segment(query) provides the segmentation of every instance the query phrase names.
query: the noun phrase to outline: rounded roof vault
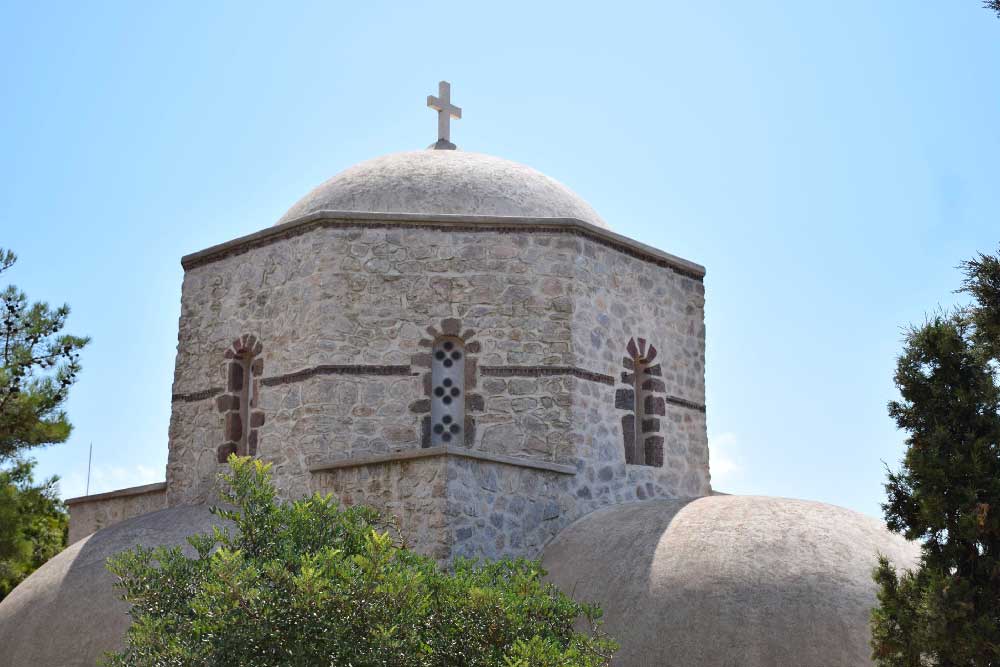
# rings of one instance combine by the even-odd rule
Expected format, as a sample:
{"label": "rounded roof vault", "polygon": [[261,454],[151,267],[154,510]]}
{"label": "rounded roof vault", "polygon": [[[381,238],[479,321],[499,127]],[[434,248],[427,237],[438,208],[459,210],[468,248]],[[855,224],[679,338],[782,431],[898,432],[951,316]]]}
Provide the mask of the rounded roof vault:
{"label": "rounded roof vault", "polygon": [[451,214],[540,218],[576,218],[606,229],[608,225],[587,202],[561,183],[527,166],[486,154],[449,150],[423,150],[390,154],[360,163],[343,171],[317,187],[292,206],[277,223],[281,224],[321,210],[369,213]]}
{"label": "rounded roof vault", "polygon": [[108,651],[121,648],[130,621],[128,604],[120,599],[120,591],[113,586],[115,578],[105,567],[109,557],[138,545],[150,547],[182,545],[190,556],[194,550],[186,544],[186,537],[194,533],[210,532],[213,526],[227,525],[204,505],[174,507],[139,516],[110,526],[76,542],[48,561],[15,588],[0,604],[0,667],[92,667]]}
{"label": "rounded roof vault", "polygon": [[711,496],[690,500],[659,500],[619,505],[589,514],[564,529],[544,550],[543,565],[554,583],[577,599],[602,604],[606,631],[622,645],[614,664],[672,667],[763,667],[786,664],[801,667],[860,667],[871,664],[869,614],[877,599],[871,573],[881,552],[899,567],[913,567],[919,555],[919,546],[889,532],[880,521],[843,508],[810,501],[748,496]]}

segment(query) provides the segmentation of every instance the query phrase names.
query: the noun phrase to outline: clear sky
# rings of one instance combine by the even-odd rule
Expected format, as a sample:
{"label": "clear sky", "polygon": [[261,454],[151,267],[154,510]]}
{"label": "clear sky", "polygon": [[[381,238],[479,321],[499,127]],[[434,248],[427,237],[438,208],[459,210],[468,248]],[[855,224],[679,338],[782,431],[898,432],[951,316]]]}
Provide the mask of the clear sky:
{"label": "clear sky", "polygon": [[524,162],[566,183],[591,202],[616,231],[707,266],[707,403],[714,483],[719,490],[818,499],[878,515],[885,461],[895,466],[904,440],[885,413],[903,326],[957,300],[958,262],[1000,243],[1000,22],[976,0],[760,0],[441,3],[325,2],[17,3],[0,1],[0,245],[15,249],[21,260],[8,277],[32,297],[72,305],[69,331],[94,337],[67,409],[76,428],[69,442],[37,453],[40,473],[61,475],[63,496],[83,494],[88,444],[94,442],[93,493],[163,479],[181,283],[180,256],[270,226],[304,192],[347,166],[382,153],[425,147],[435,139],[436,117],[423,105],[439,79],[449,79],[465,117],[452,130],[458,146]]}

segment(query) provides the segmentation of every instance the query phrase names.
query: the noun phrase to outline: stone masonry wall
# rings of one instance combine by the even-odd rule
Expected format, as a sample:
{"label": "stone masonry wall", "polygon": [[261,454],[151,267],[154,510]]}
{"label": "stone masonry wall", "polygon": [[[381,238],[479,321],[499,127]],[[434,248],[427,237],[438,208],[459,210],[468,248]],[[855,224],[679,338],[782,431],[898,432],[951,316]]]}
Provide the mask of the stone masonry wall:
{"label": "stone masonry wall", "polygon": [[[453,230],[427,225],[366,225],[348,223],[326,225],[187,268],[184,279],[168,465],[169,504],[210,500],[225,428],[213,402],[226,384],[224,351],[243,335],[254,335],[261,343],[264,370],[256,403],[266,418],[258,431],[258,455],[274,464],[275,478],[284,496],[297,497],[313,489],[332,491],[350,500],[384,505],[409,517],[406,521],[441,536],[425,539],[429,553],[449,549],[467,555],[534,555],[563,525],[603,505],[655,497],[697,496],[710,492],[704,410],[704,292],[700,280],[591,239],[558,231],[468,228]],[[309,467],[346,458],[420,449],[426,399],[428,341],[447,319],[475,340],[474,381],[466,408],[476,417],[470,448],[491,454],[573,466],[575,475],[451,457],[316,474]],[[620,411],[615,403],[627,341],[636,335],[646,338],[660,350],[667,401],[660,422],[664,454],[663,467],[625,465]]]}
{"label": "stone masonry wall", "polygon": [[70,513],[68,543],[72,544],[100,529],[130,518],[166,508],[166,495],[163,483],[155,484],[86,497],[75,498],[67,501]]}

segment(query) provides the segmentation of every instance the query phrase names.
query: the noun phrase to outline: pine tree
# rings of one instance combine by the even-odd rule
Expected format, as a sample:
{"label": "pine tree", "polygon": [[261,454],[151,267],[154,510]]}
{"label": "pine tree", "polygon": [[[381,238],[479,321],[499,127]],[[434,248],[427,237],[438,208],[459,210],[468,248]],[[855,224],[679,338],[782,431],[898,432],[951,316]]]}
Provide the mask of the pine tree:
{"label": "pine tree", "polygon": [[[89,339],[60,333],[69,314],[69,309],[66,305],[53,309],[44,303],[29,304],[24,293],[12,285],[0,292],[0,404],[0,462],[14,457],[31,448],[65,441],[70,434],[71,426],[62,407],[80,369],[78,351],[86,345]],[[0,274],[9,269],[17,260],[12,252],[0,249]]]}
{"label": "pine tree", "polygon": [[889,403],[889,413],[909,436],[901,470],[888,473],[887,502],[882,506],[890,529],[923,543],[920,564],[914,571],[898,574],[884,558],[874,574],[879,587],[879,604],[873,613],[873,658],[882,667],[964,666],[983,667],[1000,665],[1000,384],[1000,256],[983,255],[963,265],[966,277],[962,291],[972,297],[970,306],[936,316],[908,333],[903,354],[898,359],[895,380],[902,399]]}
{"label": "pine tree", "polygon": [[[46,303],[29,304],[25,294],[12,285],[0,292],[0,600],[22,580],[65,546],[68,520],[64,506],[57,496],[55,476],[36,484],[33,475],[34,461],[23,455],[32,448],[66,441],[71,431],[71,426],[62,407],[80,369],[78,355],[89,339],[60,333],[69,314],[67,305],[52,310]],[[14,266],[16,255],[0,248],[0,274]]]}

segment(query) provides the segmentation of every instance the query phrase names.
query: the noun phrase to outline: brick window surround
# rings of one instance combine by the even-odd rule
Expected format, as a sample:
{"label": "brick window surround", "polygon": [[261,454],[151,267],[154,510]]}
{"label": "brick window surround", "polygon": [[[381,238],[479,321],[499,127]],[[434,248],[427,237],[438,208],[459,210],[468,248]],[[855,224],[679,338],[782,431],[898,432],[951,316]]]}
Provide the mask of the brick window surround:
{"label": "brick window surround", "polygon": [[463,330],[461,320],[454,318],[446,318],[440,322],[440,327],[429,326],[426,330],[429,337],[420,340],[418,345],[426,350],[412,356],[411,363],[414,367],[427,369],[423,375],[423,397],[410,404],[410,411],[421,416],[421,448],[441,445],[463,445],[470,448],[475,440],[476,419],[473,415],[484,410],[484,396],[471,392],[477,387],[477,356],[481,349],[480,343],[474,340],[475,332],[468,329]]}
{"label": "brick window surround", "polygon": [[621,420],[626,464],[662,467],[664,439],[661,433],[660,417],[665,416],[665,386],[662,380],[661,365],[653,363],[657,356],[657,349],[643,338],[631,338],[626,347],[627,354],[622,361],[625,370],[621,374],[622,383],[629,386],[617,390],[615,397],[616,409],[627,411]]}
{"label": "brick window surround", "polygon": [[224,442],[217,449],[219,463],[225,462],[229,455],[256,456],[258,445],[258,430],[264,423],[264,412],[258,409],[258,398],[264,361],[260,357],[263,346],[254,334],[244,334],[233,342],[224,354],[225,361],[224,365],[226,381],[225,392],[216,398],[216,405],[223,418]]}

